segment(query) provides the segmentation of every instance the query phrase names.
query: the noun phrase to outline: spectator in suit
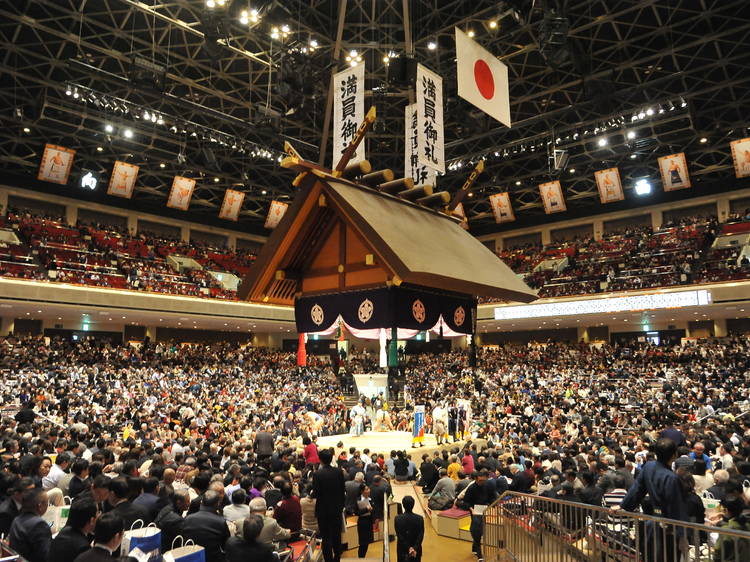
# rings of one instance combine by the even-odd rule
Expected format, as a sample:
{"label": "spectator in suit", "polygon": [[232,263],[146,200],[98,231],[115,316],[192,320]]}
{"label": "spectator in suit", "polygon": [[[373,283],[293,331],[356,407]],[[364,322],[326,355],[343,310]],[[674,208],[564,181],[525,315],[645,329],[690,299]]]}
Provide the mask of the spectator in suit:
{"label": "spectator in suit", "polygon": [[163,552],[171,548],[172,543],[176,536],[181,535],[183,530],[184,520],[182,513],[186,511],[190,502],[188,490],[175,490],[172,495],[168,504],[162,508],[155,519],[155,524],[159,527],[162,532],[162,550]]}
{"label": "spectator in suit", "polygon": [[14,520],[11,526],[9,534],[9,543],[12,548],[29,562],[47,562],[49,552],[52,539],[49,525],[41,516],[46,512],[48,505],[48,497],[46,491],[38,488],[31,488],[23,492],[20,513]]}
{"label": "spectator in suit", "polygon": [[147,509],[128,500],[130,493],[130,488],[127,480],[123,476],[110,480],[109,487],[109,503],[112,507],[111,511],[122,517],[124,528],[128,531],[138,519],[143,521],[144,525],[148,525],[152,520]]}
{"label": "spectator in suit", "polygon": [[250,515],[250,509],[247,503],[247,493],[241,488],[234,491],[231,498],[233,504],[223,507],[223,515],[226,520],[233,523],[237,522],[235,535],[242,535],[242,523],[245,518]]}
{"label": "spectator in suit", "polygon": [[213,490],[208,490],[204,495],[200,509],[197,513],[190,514],[186,517],[183,527],[183,535],[185,539],[192,539],[196,544],[204,547],[206,556],[206,562],[225,562],[224,547],[230,536],[229,528],[223,517],[219,512],[221,497],[219,493]]}
{"label": "spectator in suit", "polygon": [[357,472],[352,480],[345,481],[345,508],[347,516],[357,513],[356,504],[359,497],[362,483],[364,483],[364,473],[360,472]]}
{"label": "spectator in suit", "polygon": [[341,547],[342,515],[344,507],[345,490],[343,473],[338,469],[331,466],[333,456],[330,448],[319,451],[321,466],[313,475],[313,489],[316,499],[316,514],[320,531],[324,562],[336,562],[340,561]]}
{"label": "spectator in suit", "polygon": [[262,517],[263,527],[257,540],[261,543],[271,546],[291,539],[291,532],[287,529],[282,528],[275,519],[267,515],[267,506],[266,501],[262,498],[254,498],[249,505],[251,512]]}
{"label": "spectator in suit", "polygon": [[93,534],[99,513],[96,504],[93,499],[85,499],[74,502],[70,507],[69,516],[65,526],[52,541],[48,557],[48,562],[54,562],[66,560],[73,560],[80,554],[88,550],[91,542],[89,536]]}
{"label": "spectator in suit", "polygon": [[73,475],[68,486],[68,495],[72,498],[76,497],[87,489],[91,484],[89,477],[89,461],[83,458],[76,458],[73,462],[71,470]]}
{"label": "spectator in suit", "polygon": [[266,544],[259,542],[258,538],[264,526],[262,517],[256,514],[250,514],[243,522],[241,537],[232,537],[227,541],[226,548],[226,562],[275,562],[277,559],[272,547]]}
{"label": "spectator in suit", "polygon": [[105,562],[114,561],[119,559],[119,550],[123,537],[124,531],[123,518],[114,513],[110,512],[104,514],[97,520],[94,531],[94,542],[92,547],[75,558],[73,562]]}
{"label": "spectator in suit", "polygon": [[274,437],[271,432],[273,429],[273,424],[269,424],[265,430],[257,432],[254,444],[254,449],[259,461],[262,461],[270,457],[274,451]]}
{"label": "spectator in suit", "polygon": [[395,530],[397,538],[397,562],[420,562],[422,554],[422,544],[424,533],[424,521],[422,516],[413,513],[413,510],[415,502],[413,497],[409,496],[405,496],[401,502],[405,513],[396,516],[395,521]]}
{"label": "spectator in suit", "polygon": [[14,519],[19,515],[21,508],[21,501],[23,492],[35,486],[32,478],[28,477],[16,478],[10,487],[10,496],[3,501],[0,505],[0,534],[7,535]]}
{"label": "spectator in suit", "polygon": [[143,493],[133,500],[133,504],[144,507],[148,512],[150,520],[153,520],[160,511],[164,504],[164,503],[159,495],[159,480],[154,477],[146,478],[143,484]]}

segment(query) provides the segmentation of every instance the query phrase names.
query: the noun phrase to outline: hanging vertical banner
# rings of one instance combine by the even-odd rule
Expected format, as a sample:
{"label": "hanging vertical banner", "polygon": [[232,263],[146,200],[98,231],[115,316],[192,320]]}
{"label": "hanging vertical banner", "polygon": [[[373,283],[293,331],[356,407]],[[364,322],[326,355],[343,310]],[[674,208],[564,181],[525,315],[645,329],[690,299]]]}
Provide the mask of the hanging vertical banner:
{"label": "hanging vertical banner", "polygon": [[566,211],[566,207],[560,182],[556,180],[539,185],[540,194],[543,202],[546,214],[549,214]]}
{"label": "hanging vertical banner", "polygon": [[287,203],[273,200],[271,203],[264,227],[268,229],[275,229],[284,215],[288,207]]}
{"label": "hanging vertical banner", "polygon": [[[335,168],[344,152],[354,138],[360,125],[364,119],[365,64],[361,63],[354,67],[350,67],[334,75],[334,110],[333,133],[332,163],[331,168]],[[364,142],[361,142],[349,162],[352,163],[362,161],[365,157]]]}
{"label": "hanging vertical banner", "polygon": [[60,146],[49,144],[46,143],[38,174],[38,180],[64,185],[67,184],[74,157],[76,151]]}
{"label": "hanging vertical banner", "polygon": [[688,171],[684,152],[658,158],[659,167],[661,174],[664,191],[672,191],[691,187],[691,182]]}
{"label": "hanging vertical banner", "polygon": [[406,132],[405,141],[405,162],[404,167],[405,173],[405,177],[412,177],[415,186],[431,185],[435,188],[436,184],[436,174],[435,170],[424,165],[419,162],[418,143],[418,126],[419,122],[416,109],[416,103],[405,106],[405,128]]}
{"label": "hanging vertical banner", "polygon": [[173,208],[185,211],[189,208],[190,201],[193,193],[196,182],[194,179],[179,176],[175,176],[167,202],[167,207]]}
{"label": "hanging vertical banner", "polygon": [[736,177],[739,178],[750,177],[750,137],[733,141],[730,144],[735,170]]}
{"label": "hanging vertical banner", "polygon": [[238,221],[240,211],[245,197],[245,193],[227,188],[218,218],[235,221]]}
{"label": "hanging vertical banner", "polygon": [[618,168],[615,167],[595,172],[595,179],[599,191],[601,204],[625,200]]}
{"label": "hanging vertical banner", "polygon": [[508,192],[492,194],[489,199],[496,222],[496,223],[509,222],[515,221],[515,218]]}
{"label": "hanging vertical banner", "polygon": [[416,90],[416,100],[418,120],[418,162],[441,173],[445,173],[444,142],[443,103],[442,78],[419,63],[417,67]]}
{"label": "hanging vertical banner", "polygon": [[108,188],[107,194],[130,199],[133,193],[137,176],[139,171],[139,167],[135,165],[120,161],[116,161],[114,165]]}

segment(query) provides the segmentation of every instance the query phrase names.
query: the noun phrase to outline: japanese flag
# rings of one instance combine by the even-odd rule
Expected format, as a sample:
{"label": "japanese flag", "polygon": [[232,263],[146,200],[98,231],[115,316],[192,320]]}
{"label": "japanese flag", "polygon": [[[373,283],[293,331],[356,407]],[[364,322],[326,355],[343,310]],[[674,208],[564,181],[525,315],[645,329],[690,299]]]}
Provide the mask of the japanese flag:
{"label": "japanese flag", "polygon": [[458,95],[505,125],[511,127],[509,96],[508,68],[493,55],[470,38],[459,29],[455,27],[456,41]]}

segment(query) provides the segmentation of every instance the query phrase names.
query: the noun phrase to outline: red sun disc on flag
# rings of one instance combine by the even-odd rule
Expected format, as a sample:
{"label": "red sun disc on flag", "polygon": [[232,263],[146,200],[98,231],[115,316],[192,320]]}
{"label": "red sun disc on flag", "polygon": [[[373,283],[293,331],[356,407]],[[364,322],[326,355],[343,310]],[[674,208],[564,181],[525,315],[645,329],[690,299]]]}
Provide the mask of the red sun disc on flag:
{"label": "red sun disc on flag", "polygon": [[477,88],[483,97],[488,100],[492,99],[494,97],[495,85],[492,72],[488,64],[484,60],[480,59],[474,63],[474,77]]}

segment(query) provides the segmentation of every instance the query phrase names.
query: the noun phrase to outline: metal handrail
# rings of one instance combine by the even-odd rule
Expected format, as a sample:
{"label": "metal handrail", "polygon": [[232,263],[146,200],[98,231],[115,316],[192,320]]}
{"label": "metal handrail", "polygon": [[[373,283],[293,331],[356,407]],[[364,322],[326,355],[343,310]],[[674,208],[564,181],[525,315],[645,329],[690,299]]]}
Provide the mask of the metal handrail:
{"label": "metal handrail", "polygon": [[735,553],[750,553],[750,532],[742,531],[624,511],[517,492],[506,492],[484,512],[483,554],[486,561],[522,560],[526,562],[543,561],[632,562],[740,562]]}
{"label": "metal handrail", "polygon": [[387,497],[384,503],[384,514],[382,527],[383,553],[383,562],[390,562],[390,543],[389,514],[390,506]]}

